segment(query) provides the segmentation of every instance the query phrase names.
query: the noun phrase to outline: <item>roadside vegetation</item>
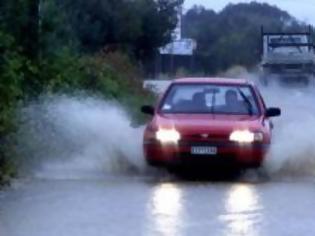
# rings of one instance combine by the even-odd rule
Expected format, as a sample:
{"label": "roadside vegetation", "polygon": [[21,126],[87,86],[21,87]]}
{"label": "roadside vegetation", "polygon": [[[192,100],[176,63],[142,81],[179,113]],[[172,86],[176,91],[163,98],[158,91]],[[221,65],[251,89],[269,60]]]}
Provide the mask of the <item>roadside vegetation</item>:
{"label": "roadside vegetation", "polygon": [[156,53],[157,49],[171,40],[171,33],[177,23],[177,6],[183,2],[179,0],[137,0],[133,1],[117,0],[88,1],[84,0],[2,0],[0,4],[0,184],[8,182],[11,176],[16,175],[14,145],[14,134],[17,125],[15,121],[16,107],[36,98],[42,94],[65,93],[71,93],[75,91],[86,91],[108,99],[120,102],[137,120],[142,118],[138,112],[141,102],[152,99],[152,95],[142,89],[143,67],[146,60]]}

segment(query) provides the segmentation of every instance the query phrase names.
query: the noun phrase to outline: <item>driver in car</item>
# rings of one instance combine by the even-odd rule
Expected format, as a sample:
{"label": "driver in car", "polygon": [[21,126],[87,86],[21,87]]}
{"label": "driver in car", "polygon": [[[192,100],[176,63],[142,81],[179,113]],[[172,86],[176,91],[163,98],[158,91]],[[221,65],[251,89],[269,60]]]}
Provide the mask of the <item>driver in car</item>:
{"label": "driver in car", "polygon": [[232,90],[227,90],[225,94],[225,104],[224,108],[225,112],[234,113],[246,113],[248,112],[244,103],[238,100],[238,95],[236,91]]}
{"label": "driver in car", "polygon": [[205,94],[202,92],[198,92],[194,94],[192,98],[192,105],[191,109],[196,112],[205,112],[207,107],[206,106]]}

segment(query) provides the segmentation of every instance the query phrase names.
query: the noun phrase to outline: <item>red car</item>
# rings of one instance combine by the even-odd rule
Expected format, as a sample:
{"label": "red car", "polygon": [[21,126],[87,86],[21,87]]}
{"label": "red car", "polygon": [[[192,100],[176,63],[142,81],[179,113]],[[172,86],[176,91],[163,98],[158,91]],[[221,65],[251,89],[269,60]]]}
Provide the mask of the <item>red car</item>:
{"label": "red car", "polygon": [[146,160],[149,165],[162,167],[191,166],[199,165],[203,167],[219,166],[233,166],[241,168],[256,168],[260,167],[271,143],[271,135],[273,126],[270,120],[271,117],[280,116],[281,112],[279,108],[267,108],[260,93],[254,84],[246,80],[218,78],[187,78],[173,81],[155,107],[147,106],[142,107],[142,112],[154,116],[145,129],[143,146]]}

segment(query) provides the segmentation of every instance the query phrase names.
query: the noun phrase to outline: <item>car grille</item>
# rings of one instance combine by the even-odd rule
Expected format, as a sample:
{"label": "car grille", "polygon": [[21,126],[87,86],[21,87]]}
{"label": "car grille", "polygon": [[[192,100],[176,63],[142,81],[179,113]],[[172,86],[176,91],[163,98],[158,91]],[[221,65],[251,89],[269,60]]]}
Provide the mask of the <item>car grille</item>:
{"label": "car grille", "polygon": [[225,134],[217,134],[203,133],[200,133],[196,134],[182,135],[182,140],[188,142],[211,142],[224,141],[228,141],[229,139],[229,135]]}

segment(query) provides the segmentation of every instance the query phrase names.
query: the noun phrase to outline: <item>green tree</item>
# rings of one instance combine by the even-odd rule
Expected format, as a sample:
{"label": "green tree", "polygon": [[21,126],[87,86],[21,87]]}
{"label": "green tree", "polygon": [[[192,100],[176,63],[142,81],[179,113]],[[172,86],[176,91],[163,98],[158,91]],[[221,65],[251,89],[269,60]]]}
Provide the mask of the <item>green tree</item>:
{"label": "green tree", "polygon": [[184,0],[160,0],[156,1],[152,0],[136,0],[132,1],[122,0],[107,0],[99,1],[93,0],[89,1],[81,0],[59,0],[58,3],[67,12],[66,14],[79,40],[81,46],[84,51],[93,52],[103,49],[106,51],[112,51],[118,49],[128,52],[130,55],[135,56],[139,59],[145,59],[150,56],[152,56],[157,48],[165,44],[171,40],[171,33],[177,23],[177,9]]}
{"label": "green tree", "polygon": [[230,4],[221,11],[217,13],[211,10],[196,6],[191,9],[185,14],[183,31],[185,36],[195,38],[198,44],[197,53],[201,69],[208,74],[212,74],[222,70],[225,70],[234,65],[241,65],[247,67],[252,67],[258,64],[260,60],[261,42],[260,28],[263,26],[270,31],[278,32],[296,30],[301,31],[305,31],[306,25],[298,21],[288,13],[276,7],[263,3],[252,2],[250,3]]}
{"label": "green tree", "polygon": [[25,56],[31,59],[36,59],[38,55],[39,45],[39,16],[40,0],[3,0],[0,6],[0,10],[2,17],[2,25],[3,29],[15,38],[16,44],[20,46]]}
{"label": "green tree", "polygon": [[138,108],[143,100],[151,98],[149,94],[143,91],[141,79],[142,75],[139,66],[154,54],[157,48],[167,43],[171,38],[171,33],[177,22],[177,8],[182,0],[77,0],[1,0],[0,5],[0,184],[4,177],[13,173],[10,163],[14,156],[11,139],[7,138],[14,136],[16,124],[14,115],[17,105],[26,102],[30,99],[36,99],[41,93],[71,92],[78,90],[85,90],[120,102],[125,105],[134,116],[138,116]]}

